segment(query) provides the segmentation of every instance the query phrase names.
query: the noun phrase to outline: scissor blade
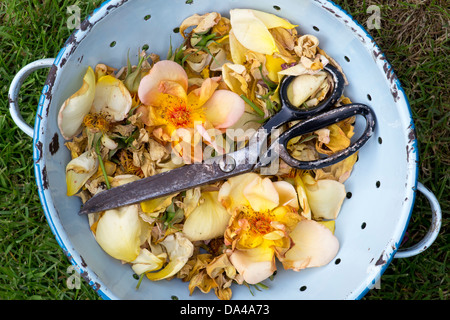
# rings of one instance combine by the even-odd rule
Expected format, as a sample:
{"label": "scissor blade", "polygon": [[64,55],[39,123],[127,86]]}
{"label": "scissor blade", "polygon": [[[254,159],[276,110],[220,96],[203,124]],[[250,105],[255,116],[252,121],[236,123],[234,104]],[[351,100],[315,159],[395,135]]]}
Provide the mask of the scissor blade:
{"label": "scissor blade", "polygon": [[145,178],[103,191],[95,195],[85,203],[79,213],[80,215],[107,210],[138,203],[144,201],[170,195],[193,188],[225,179],[232,176],[251,171],[253,167],[252,165],[241,165],[237,167],[231,172],[225,172],[221,170],[217,162],[207,164],[203,163],[195,163],[178,168],[159,174]]}

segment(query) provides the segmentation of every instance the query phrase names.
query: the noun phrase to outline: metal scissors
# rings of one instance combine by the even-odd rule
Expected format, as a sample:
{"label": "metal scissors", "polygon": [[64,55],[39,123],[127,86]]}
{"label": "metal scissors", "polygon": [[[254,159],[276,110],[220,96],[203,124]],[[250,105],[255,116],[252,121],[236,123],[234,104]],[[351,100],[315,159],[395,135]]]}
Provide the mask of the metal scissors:
{"label": "metal scissors", "polygon": [[[339,162],[353,154],[363,146],[373,134],[376,121],[375,115],[371,108],[363,104],[351,104],[338,107],[334,106],[343,93],[345,81],[342,73],[333,66],[327,65],[323,70],[330,74],[333,79],[333,88],[326,98],[320,104],[313,108],[303,109],[293,106],[289,100],[287,91],[295,76],[285,76],[281,82],[279,91],[281,106],[280,111],[267,120],[262,126],[249,140],[247,145],[239,150],[211,158],[198,163],[188,164],[178,168],[132,182],[100,192],[87,201],[82,207],[79,214],[98,212],[178,193],[193,188],[229,178],[237,175],[260,170],[279,158],[286,162],[291,167],[304,170],[323,168]],[[356,115],[362,115],[366,121],[365,129],[358,139],[347,148],[331,155],[312,161],[301,161],[292,157],[287,148],[288,142],[294,138],[318,130]],[[269,141],[272,131],[296,120],[300,121]],[[270,142],[270,147],[265,147]]]}

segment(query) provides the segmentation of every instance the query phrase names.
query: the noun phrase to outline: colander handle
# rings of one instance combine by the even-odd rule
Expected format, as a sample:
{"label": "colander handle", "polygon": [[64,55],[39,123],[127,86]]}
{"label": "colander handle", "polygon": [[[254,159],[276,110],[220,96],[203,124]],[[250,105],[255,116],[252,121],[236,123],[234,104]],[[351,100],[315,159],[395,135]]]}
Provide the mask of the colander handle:
{"label": "colander handle", "polygon": [[16,74],[11,83],[8,94],[9,106],[9,110],[12,118],[16,125],[25,133],[32,138],[34,134],[34,129],[25,122],[20,113],[18,102],[18,98],[21,87],[25,80],[33,71],[44,68],[50,68],[53,64],[55,58],[48,58],[44,59],[37,60],[25,66]]}
{"label": "colander handle", "polygon": [[441,208],[438,201],[436,197],[429,189],[425,187],[422,183],[418,182],[417,186],[417,190],[421,192],[428,200],[430,204],[432,213],[432,218],[431,225],[427,233],[423,239],[416,244],[408,248],[400,248],[393,257],[397,258],[405,258],[414,256],[422,252],[431,246],[437,237],[439,233],[441,227],[442,219],[442,215]]}

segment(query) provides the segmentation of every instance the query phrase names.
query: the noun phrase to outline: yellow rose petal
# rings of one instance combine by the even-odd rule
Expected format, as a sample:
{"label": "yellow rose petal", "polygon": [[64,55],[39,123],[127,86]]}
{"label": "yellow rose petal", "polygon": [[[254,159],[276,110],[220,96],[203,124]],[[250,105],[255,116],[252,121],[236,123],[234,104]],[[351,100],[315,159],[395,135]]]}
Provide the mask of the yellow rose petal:
{"label": "yellow rose petal", "polygon": [[89,179],[97,172],[99,165],[98,156],[92,151],[86,151],[78,157],[73,159],[67,164],[66,169],[66,175],[67,195],[71,196],[77,193],[87,181]]}
{"label": "yellow rose petal", "polygon": [[218,198],[222,205],[226,208],[231,212],[240,207],[249,205],[249,201],[244,196],[244,189],[248,184],[250,182],[259,176],[255,173],[248,173],[246,174],[240,175],[229,179],[224,183],[219,190]]}
{"label": "yellow rose petal", "polygon": [[326,227],[334,234],[335,230],[335,221],[333,220],[324,220],[320,221],[317,221],[321,224]]}
{"label": "yellow rose petal", "polygon": [[242,65],[246,61],[246,57],[245,56],[248,49],[243,46],[237,39],[234,34],[232,30],[231,30],[229,34],[229,41],[231,58],[234,64],[238,64]]}
{"label": "yellow rose petal", "polygon": [[268,29],[262,21],[255,16],[252,10],[244,9],[235,9],[230,11],[230,21],[234,35],[239,42],[246,48],[253,51],[264,54],[268,54],[270,55],[278,51],[275,41]]}
{"label": "yellow rose petal", "polygon": [[254,16],[264,23],[265,26],[269,29],[280,27],[287,29],[292,29],[298,26],[299,25],[294,25],[285,19],[284,19],[273,14],[267,13],[262,11],[254,10],[248,10],[252,12]]}
{"label": "yellow rose petal", "polygon": [[[327,127],[330,131],[329,135],[330,139],[329,143],[324,144],[319,142],[316,143],[316,147],[318,152],[330,155],[336,152],[344,149],[350,146],[350,139],[341,128],[336,123]],[[325,144],[326,148],[323,147]]]}
{"label": "yellow rose petal", "polygon": [[311,219],[311,211],[305,189],[305,186],[300,175],[299,174],[295,176],[295,185],[298,197],[299,203],[300,206],[302,210],[301,215],[307,219]]}
{"label": "yellow rose petal", "polygon": [[172,203],[172,198],[177,195],[176,194],[158,198],[144,201],[140,203],[142,211],[149,214],[157,214],[163,211]]}
{"label": "yellow rose petal", "polygon": [[336,219],[340,211],[343,202],[346,196],[345,185],[337,181],[328,179],[322,180],[316,180],[308,174],[302,177],[303,179],[305,190],[312,213],[315,218],[332,219]]}
{"label": "yellow rose petal", "polygon": [[265,211],[274,209],[279,203],[279,196],[277,190],[274,186],[272,182],[269,178],[265,178],[257,177],[246,186],[243,191],[245,197],[249,202],[252,208],[256,211]]}
{"label": "yellow rose petal", "polygon": [[279,80],[278,74],[282,69],[282,64],[286,63],[283,59],[276,57],[272,55],[266,55],[266,62],[265,66],[268,71],[268,76],[270,80],[274,82],[278,82]]}

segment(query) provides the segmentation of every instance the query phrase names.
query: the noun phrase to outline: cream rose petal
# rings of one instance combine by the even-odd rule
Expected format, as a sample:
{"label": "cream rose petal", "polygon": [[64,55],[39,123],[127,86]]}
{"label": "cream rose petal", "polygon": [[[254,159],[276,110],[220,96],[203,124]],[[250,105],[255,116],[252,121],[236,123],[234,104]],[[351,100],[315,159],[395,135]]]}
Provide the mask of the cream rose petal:
{"label": "cream rose petal", "polygon": [[118,147],[118,143],[116,142],[107,135],[105,134],[103,134],[101,138],[101,142],[104,147],[110,150],[113,150],[117,148]]}
{"label": "cream rose petal", "polygon": [[162,269],[156,272],[151,272],[146,274],[149,279],[153,281],[161,280],[172,276],[176,274],[186,263],[192,255],[194,250],[193,244],[183,235],[179,232],[166,237],[161,243],[162,246],[164,246],[169,255],[169,263]]}
{"label": "cream rose petal", "polygon": [[184,222],[183,232],[187,238],[191,241],[208,240],[223,236],[231,216],[221,204],[218,199],[218,191],[214,192],[204,192],[201,197],[199,206],[192,211]]}
{"label": "cream rose petal", "polygon": [[133,271],[138,275],[140,275],[143,273],[158,270],[162,268],[166,260],[167,254],[163,253],[156,255],[151,252],[147,249],[143,248],[140,252],[138,256],[135,260],[131,262]]}
{"label": "cream rose petal", "polygon": [[181,24],[179,29],[183,37],[186,36],[184,32],[186,29],[192,26],[197,26],[193,30],[194,33],[201,33],[207,31],[213,27],[217,24],[221,17],[219,13],[216,12],[206,13],[207,14],[201,15],[195,14],[185,19]]}
{"label": "cream rose petal", "polygon": [[284,76],[287,75],[298,76],[302,75],[307,74],[313,75],[321,71],[316,71],[309,69],[306,68],[303,64],[299,63],[295,65],[291,67],[285,69],[278,72],[278,75],[280,79]]}
{"label": "cream rose petal", "polygon": [[323,266],[329,263],[336,255],[339,249],[339,241],[327,227],[313,220],[301,220],[290,234],[291,238],[295,245],[287,251],[284,257],[280,259],[285,269],[292,269],[296,271],[306,268]]}
{"label": "cream rose petal", "polygon": [[288,98],[292,105],[299,107],[311,97],[320,87],[323,82],[327,80],[327,76],[325,72],[320,72],[314,75],[310,75],[306,74],[298,76],[294,79],[288,88],[287,91]]}
{"label": "cream rose petal", "polygon": [[122,121],[127,117],[132,105],[132,100],[131,95],[121,80],[109,75],[107,75],[98,79],[95,92],[95,97],[92,105],[91,112],[98,113],[102,113],[110,116],[110,121]]}
{"label": "cream rose petal", "polygon": [[293,185],[288,182],[284,181],[275,181],[277,182],[273,182],[273,186],[274,186],[279,196],[279,204],[282,206],[289,206],[294,208],[297,209],[299,208],[298,198],[297,197],[297,193]]}
{"label": "cream rose petal", "polygon": [[211,63],[212,57],[209,53],[201,51],[197,52],[193,51],[191,55],[190,54],[186,60],[186,62],[193,71],[198,72],[200,73],[205,67]]}
{"label": "cream rose petal", "polygon": [[294,48],[294,50],[299,57],[305,56],[309,58],[311,58],[315,56],[319,42],[318,38],[312,35],[302,35],[298,40],[298,44]]}
{"label": "cream rose petal", "polygon": [[229,259],[238,272],[248,284],[256,284],[266,279],[272,275],[276,269],[274,251],[269,248],[257,247],[257,248],[242,250],[235,250],[229,257]]}
{"label": "cream rose petal", "polygon": [[230,62],[231,61],[227,60],[227,51],[223,49],[220,49],[215,56],[213,61],[211,62],[210,69],[212,71],[221,71],[223,65]]}
{"label": "cream rose petal", "polygon": [[124,175],[120,175],[114,176],[111,182],[111,187],[115,187],[126,184],[127,183],[139,180],[140,178],[140,177],[135,175],[129,174],[122,174]]}
{"label": "cream rose petal", "polygon": [[341,207],[346,195],[345,185],[337,181],[329,179],[320,180],[316,180],[309,175],[304,175],[303,180],[305,190],[310,208],[313,215],[316,219],[336,219],[340,211]]}
{"label": "cream rose petal", "polygon": [[119,260],[130,262],[136,259],[140,252],[140,247],[141,241],[140,237],[141,231],[141,222],[138,213],[138,205],[130,205],[111,210],[107,210],[99,220],[97,226],[95,236],[98,243],[106,253]]}
{"label": "cream rose petal", "polygon": [[83,83],[80,89],[67,99],[62,105],[58,115],[58,126],[64,138],[68,140],[72,138],[80,132],[82,123],[84,118],[90,111],[95,95],[95,75],[92,68],[89,66],[83,78]]}

